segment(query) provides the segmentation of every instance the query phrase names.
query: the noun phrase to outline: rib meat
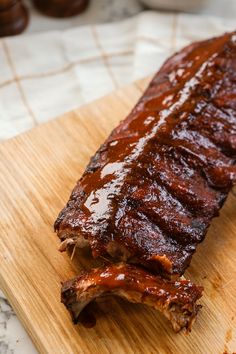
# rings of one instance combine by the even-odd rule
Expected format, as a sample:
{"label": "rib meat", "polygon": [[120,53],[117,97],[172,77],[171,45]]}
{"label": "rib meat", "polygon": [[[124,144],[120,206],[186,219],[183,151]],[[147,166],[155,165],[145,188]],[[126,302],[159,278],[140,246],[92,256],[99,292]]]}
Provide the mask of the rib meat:
{"label": "rib meat", "polygon": [[[142,97],[127,118],[115,129],[93,157],[74,189],[67,204],[58,217],[55,223],[55,228],[61,240],[61,250],[65,250],[68,245],[90,246],[94,257],[109,255],[116,259],[140,265],[120,264],[92,270],[64,283],[62,289],[62,301],[70,311],[74,322],[78,321],[81,310],[96,297],[109,294],[118,295],[132,302],[144,303],[162,312],[171,322],[175,331],[185,328],[189,330],[200,306],[195,303],[201,297],[202,289],[186,280],[173,281],[165,279],[182,275],[189,264],[198,244],[203,240],[213,217],[217,216],[236,177],[236,32],[212,39],[192,44],[170,58],[157,73]],[[141,265],[160,275],[154,275],[140,267]]]}
{"label": "rib meat", "polygon": [[94,269],[89,272],[83,272],[77,277],[64,283],[62,287],[62,301],[70,312],[74,323],[78,322],[81,312],[87,304],[99,296],[110,295],[117,295],[131,302],[145,304],[159,310],[165,317],[171,321],[174,330],[177,332],[183,329],[190,330],[192,324],[201,305],[196,305],[196,301],[201,297],[202,292],[202,288],[197,286],[186,280],[172,281],[164,280],[159,276],[151,275],[144,270],[134,265],[120,264],[118,265],[112,265],[100,268]]}
{"label": "rib meat", "polygon": [[203,240],[213,217],[217,216],[236,177],[236,32],[226,34],[220,37],[192,44],[170,58],[155,76],[142,97],[127,118],[115,129],[93,157],[73,191],[67,204],[58,217],[55,223],[55,228],[62,242],[61,249],[65,248],[67,244],[90,245],[94,258],[108,253],[116,259],[141,264],[168,277],[181,275],[189,264],[198,244]]}

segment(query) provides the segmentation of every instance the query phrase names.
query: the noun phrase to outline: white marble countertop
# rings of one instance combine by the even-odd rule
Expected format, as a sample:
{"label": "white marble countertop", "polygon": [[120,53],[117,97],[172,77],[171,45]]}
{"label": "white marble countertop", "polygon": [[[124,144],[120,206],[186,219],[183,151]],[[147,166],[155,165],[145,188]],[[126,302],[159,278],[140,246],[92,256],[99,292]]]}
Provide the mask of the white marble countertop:
{"label": "white marble countertop", "polygon": [[[32,7],[29,2],[28,5],[31,9],[31,21],[26,33],[30,33],[55,29],[64,29],[75,26],[91,23],[107,22],[119,20],[136,14],[143,10],[143,7],[138,0],[91,0],[91,5],[87,12],[81,15],[71,19],[60,20],[44,17],[32,9]],[[33,354],[37,352],[33,344],[11,308],[2,292],[0,290],[0,354]],[[200,14],[211,14],[226,17],[235,17],[236,11],[236,0],[209,0],[207,6],[202,10]]]}

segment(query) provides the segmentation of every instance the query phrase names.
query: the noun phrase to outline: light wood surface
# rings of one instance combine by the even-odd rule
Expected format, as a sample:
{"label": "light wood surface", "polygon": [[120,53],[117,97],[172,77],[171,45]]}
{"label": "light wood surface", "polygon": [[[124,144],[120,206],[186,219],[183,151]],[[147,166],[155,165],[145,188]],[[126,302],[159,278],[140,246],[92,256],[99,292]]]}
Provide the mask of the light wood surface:
{"label": "light wood surface", "polygon": [[17,314],[32,338],[39,352],[53,354],[98,353],[131,354],[129,353],[218,354],[236,352],[236,198],[232,190],[219,218],[215,219],[204,243],[200,245],[186,276],[197,283],[204,285],[205,291],[201,303],[203,307],[190,335],[174,334],[166,320],[157,312],[144,306],[127,303],[120,299],[112,299],[99,301],[97,313],[97,325],[91,329],[72,325],[69,315],[60,301],[60,282],[77,274],[85,261],[84,255],[77,254],[72,262],[67,254],[58,252],[59,240],[53,232],[53,223],[58,213],[65,203],[76,181],[82,173],[89,159],[112,129],[130,110],[139,97],[147,81],[143,80],[73,112],[4,143],[0,147],[0,221],[1,225],[0,244],[0,284]]}

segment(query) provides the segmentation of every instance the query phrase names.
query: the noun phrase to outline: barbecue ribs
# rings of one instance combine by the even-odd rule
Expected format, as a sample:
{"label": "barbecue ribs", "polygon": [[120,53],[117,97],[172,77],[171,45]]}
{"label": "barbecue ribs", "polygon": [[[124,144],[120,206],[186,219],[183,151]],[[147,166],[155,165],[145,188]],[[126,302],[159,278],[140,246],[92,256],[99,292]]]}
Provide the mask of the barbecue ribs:
{"label": "barbecue ribs", "polygon": [[80,247],[90,245],[94,258],[108,254],[116,260],[139,264],[167,278],[181,276],[189,264],[198,244],[202,242],[213,217],[217,216],[236,177],[236,31],[216,38],[192,44],[171,57],[154,77],[146,91],[127,118],[113,131],[91,160],[85,172],[76,185],[65,208],[60,213],[55,223],[55,229],[62,242],[61,249],[65,249],[68,244],[75,244]]}
{"label": "barbecue ribs", "polygon": [[166,318],[170,320],[175,331],[177,332],[184,328],[188,330],[191,326],[201,305],[196,305],[196,301],[200,298],[203,289],[186,280],[171,281],[163,279],[159,276],[155,276],[136,266],[125,264],[111,265],[94,269],[90,272],[83,272],[77,277],[64,283],[62,287],[62,301],[69,310],[73,319],[74,323],[77,323],[82,310],[94,299],[100,296],[109,295],[116,295],[135,303],[142,303],[152,307],[162,312]]}

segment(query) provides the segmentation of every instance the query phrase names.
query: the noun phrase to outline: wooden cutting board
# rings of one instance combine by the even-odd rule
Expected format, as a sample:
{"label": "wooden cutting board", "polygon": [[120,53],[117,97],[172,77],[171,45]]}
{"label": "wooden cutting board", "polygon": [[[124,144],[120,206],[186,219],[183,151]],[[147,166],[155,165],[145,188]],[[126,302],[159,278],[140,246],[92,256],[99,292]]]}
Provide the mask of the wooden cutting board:
{"label": "wooden cutting board", "polygon": [[1,225],[0,244],[0,284],[17,314],[32,338],[39,352],[52,354],[99,353],[132,353],[217,354],[236,352],[236,196],[231,192],[219,218],[214,221],[208,233],[206,241],[200,246],[186,275],[194,282],[204,285],[205,291],[201,303],[203,307],[190,335],[174,334],[169,324],[158,312],[141,305],[127,303],[120,299],[110,299],[99,301],[97,308],[97,326],[88,330],[80,325],[73,326],[65,308],[60,302],[60,282],[76,275],[83,266],[88,266],[85,255],[77,253],[72,261],[66,253],[58,253],[59,240],[53,232],[53,223],[58,213],[68,199],[71,190],[87,164],[89,159],[106,137],[111,130],[130,110],[141,94],[146,82],[144,80],[72,112],[2,144],[0,150],[0,221]]}

